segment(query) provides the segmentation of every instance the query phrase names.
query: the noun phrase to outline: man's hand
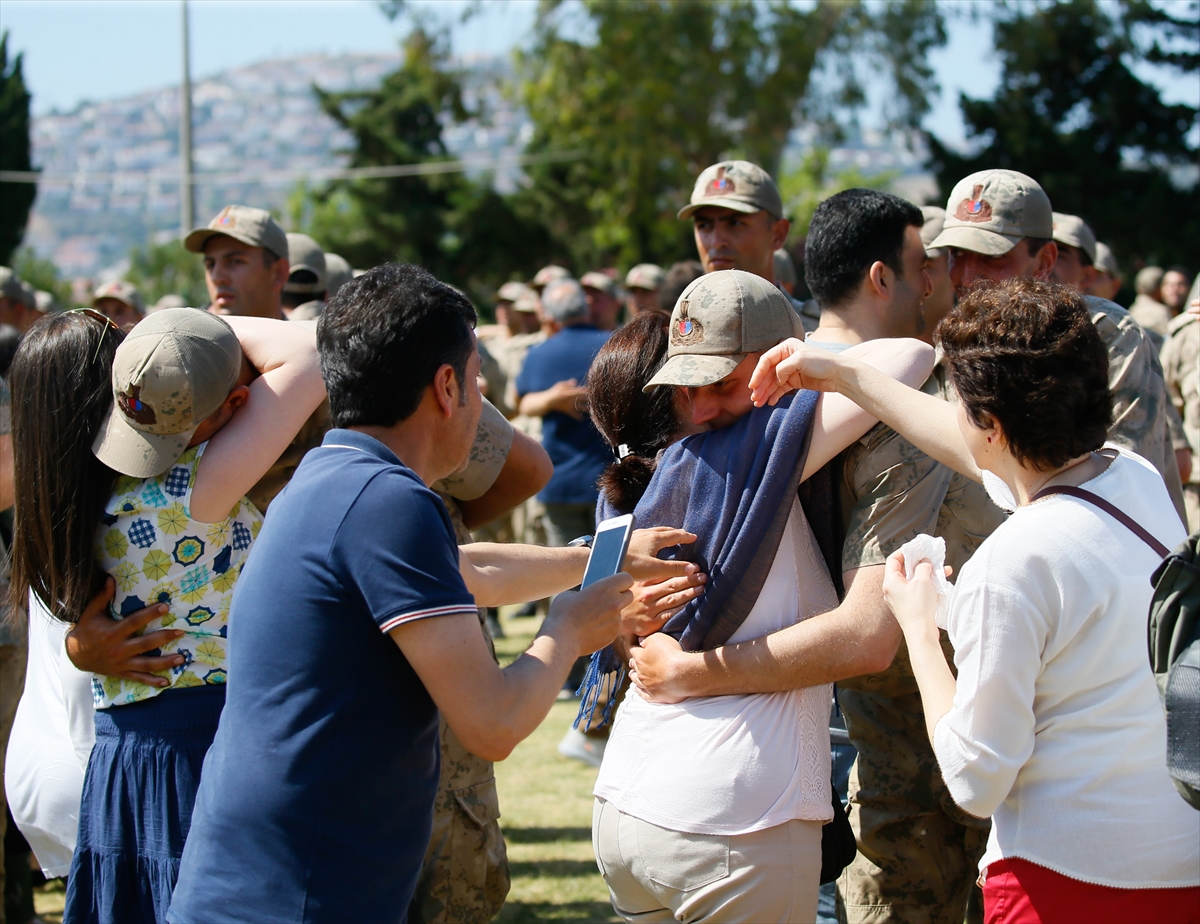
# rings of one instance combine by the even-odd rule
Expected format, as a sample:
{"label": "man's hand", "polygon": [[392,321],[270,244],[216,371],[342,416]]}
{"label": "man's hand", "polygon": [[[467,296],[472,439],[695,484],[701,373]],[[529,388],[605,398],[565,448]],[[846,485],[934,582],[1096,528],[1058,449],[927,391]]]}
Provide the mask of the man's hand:
{"label": "man's hand", "polygon": [[684,561],[668,561],[657,558],[657,553],[663,549],[682,544],[690,544],[696,540],[696,535],[685,530],[668,527],[654,527],[636,530],[632,533],[623,569],[637,581],[648,583],[665,581],[670,578],[699,573],[697,564]]}
{"label": "man's hand", "polygon": [[115,583],[110,576],[104,589],[88,603],[75,627],[66,635],[65,644],[69,660],[81,671],[130,680],[156,687],[168,687],[169,680],[153,673],[183,664],[185,659],[179,653],[152,656],[144,654],[184,635],[182,630],[161,629],[143,636],[137,635],[145,626],[168,611],[167,604],[154,604],[119,620],[112,619],[106,613],[115,592]]}
{"label": "man's hand", "polygon": [[577,656],[584,656],[608,645],[617,637],[621,624],[621,613],[634,599],[630,591],[633,581],[628,574],[621,572],[598,581],[578,591],[563,592],[554,598],[549,613],[538,635],[551,635],[570,640],[577,648]]}
{"label": "man's hand", "polygon": [[689,670],[698,667],[703,670],[703,654],[683,651],[679,642],[671,636],[659,632],[641,640],[641,645],[632,649],[629,674],[631,681],[647,701],[665,704],[679,703],[690,695],[684,684],[684,678]]}
{"label": "man's hand", "polygon": [[518,412],[524,415],[542,417],[554,410],[568,415],[577,420],[581,420],[586,410],[586,387],[578,385],[577,380],[570,379],[556,383],[545,391],[528,393],[520,397]]}
{"label": "man's hand", "polygon": [[751,398],[755,406],[775,405],[780,398],[792,391],[807,389],[819,391],[836,391],[837,372],[844,359],[835,353],[806,345],[798,339],[789,338],[763,354],[750,378]]}
{"label": "man's hand", "polygon": [[621,635],[628,637],[643,638],[659,631],[666,622],[689,602],[703,593],[707,576],[701,573],[694,573],[658,582],[638,582],[632,587],[633,602],[622,611]]}
{"label": "man's hand", "polygon": [[911,581],[906,579],[904,555],[898,550],[887,559],[882,587],[883,598],[907,637],[911,634],[930,630],[937,635],[935,617],[938,606],[938,593],[932,582],[932,565],[925,559],[917,564]]}

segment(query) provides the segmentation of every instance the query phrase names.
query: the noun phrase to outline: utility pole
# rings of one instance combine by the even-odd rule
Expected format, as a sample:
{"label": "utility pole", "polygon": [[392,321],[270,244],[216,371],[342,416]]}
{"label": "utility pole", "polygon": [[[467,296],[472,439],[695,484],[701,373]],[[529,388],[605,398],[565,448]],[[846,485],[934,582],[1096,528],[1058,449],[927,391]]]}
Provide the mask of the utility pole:
{"label": "utility pole", "polygon": [[182,0],[182,57],[183,65],[181,93],[180,140],[180,205],[181,237],[185,236],[195,227],[192,144],[192,99],[190,73],[189,13],[187,0]]}

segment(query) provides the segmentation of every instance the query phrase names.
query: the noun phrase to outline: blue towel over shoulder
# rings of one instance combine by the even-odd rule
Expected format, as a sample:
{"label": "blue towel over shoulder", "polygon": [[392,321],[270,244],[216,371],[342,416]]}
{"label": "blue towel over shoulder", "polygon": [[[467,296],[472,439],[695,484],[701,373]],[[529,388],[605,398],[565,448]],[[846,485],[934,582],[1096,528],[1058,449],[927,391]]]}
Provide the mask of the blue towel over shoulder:
{"label": "blue towel over shoulder", "polygon": [[[819,392],[804,391],[784,397],[775,408],[756,408],[728,427],[692,436],[669,447],[661,456],[649,486],[634,510],[638,527],[670,526],[686,529],[698,536],[695,543],[663,550],[661,558],[693,560],[708,577],[705,593],[671,618],[662,630],[678,639],[685,651],[708,650],[724,644],[748,616],[764,584],[798,490],[807,455]],[[590,720],[605,686],[615,691],[623,679],[624,665],[612,647],[594,653],[581,689],[582,704],[576,723]],[[601,495],[596,518],[602,520],[617,514]],[[603,720],[609,721],[614,696],[610,696]]]}

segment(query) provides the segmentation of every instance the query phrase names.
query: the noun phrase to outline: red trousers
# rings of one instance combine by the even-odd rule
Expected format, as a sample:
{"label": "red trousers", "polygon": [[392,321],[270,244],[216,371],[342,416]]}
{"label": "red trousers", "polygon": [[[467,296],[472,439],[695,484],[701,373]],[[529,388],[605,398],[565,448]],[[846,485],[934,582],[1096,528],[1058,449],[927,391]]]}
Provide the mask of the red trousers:
{"label": "red trousers", "polygon": [[1179,888],[1123,889],[1081,882],[1021,858],[1009,858],[989,864],[983,890],[986,924],[1200,924],[1200,887]]}

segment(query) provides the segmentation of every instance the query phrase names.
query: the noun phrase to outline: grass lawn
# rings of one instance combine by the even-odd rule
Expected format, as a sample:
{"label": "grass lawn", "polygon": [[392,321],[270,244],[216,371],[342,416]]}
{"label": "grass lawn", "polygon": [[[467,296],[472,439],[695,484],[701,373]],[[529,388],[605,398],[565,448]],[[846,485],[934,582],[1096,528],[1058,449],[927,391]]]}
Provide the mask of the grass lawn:
{"label": "grass lawn", "polygon": [[[557,702],[544,723],[504,761],[496,765],[503,829],[507,843],[513,884],[506,904],[495,920],[506,924],[547,921],[562,922],[610,922],[619,920],[612,912],[606,887],[596,867],[591,842],[591,793],[598,771],[557,754],[556,747],[573,720],[577,710],[577,701]],[[503,665],[512,661],[528,646],[539,624],[539,619],[501,619],[508,638],[497,640],[497,651]],[[35,909],[45,921],[60,924],[64,895],[61,879],[41,887],[35,894]]]}
{"label": "grass lawn", "polygon": [[[512,888],[505,906],[495,920],[507,924],[518,922],[618,922],[611,907],[606,886],[596,867],[591,842],[592,790],[598,771],[557,754],[556,747],[576,715],[577,701],[557,702],[544,723],[504,761],[496,765],[502,828],[506,839],[512,875]],[[540,622],[536,619],[501,619],[508,638],[497,640],[496,647],[502,664],[508,663],[526,649]]]}

